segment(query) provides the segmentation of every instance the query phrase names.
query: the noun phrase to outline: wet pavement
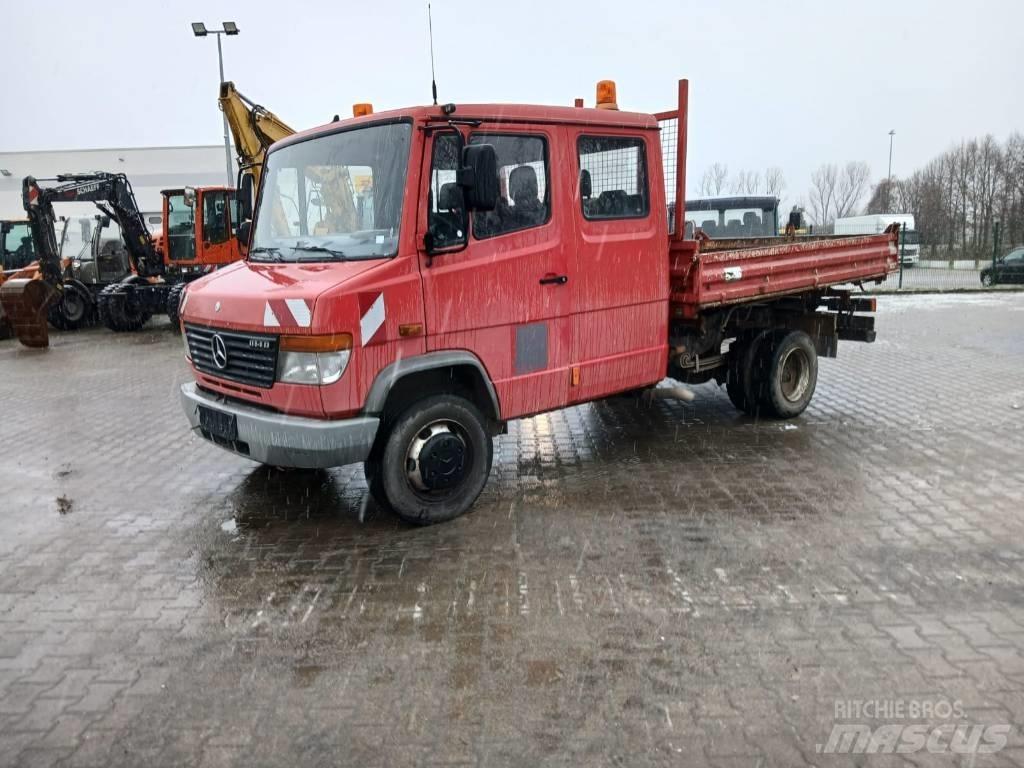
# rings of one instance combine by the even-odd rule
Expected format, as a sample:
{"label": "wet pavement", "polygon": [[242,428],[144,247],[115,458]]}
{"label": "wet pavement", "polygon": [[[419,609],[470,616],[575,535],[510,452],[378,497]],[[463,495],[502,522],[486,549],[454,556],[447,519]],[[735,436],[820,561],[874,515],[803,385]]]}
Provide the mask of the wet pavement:
{"label": "wet pavement", "polygon": [[[882,298],[877,344],[842,343],[838,360],[822,362],[817,394],[807,414],[791,423],[758,423],[736,414],[723,391],[704,384],[694,403],[607,401],[517,422],[497,442],[493,477],[472,514],[429,530],[409,528],[369,503],[360,465],[322,473],[266,471],[189,436],[177,402],[177,384],[187,378],[179,339],[165,326],[126,336],[100,330],[58,335],[44,354],[0,343],[0,766],[275,765],[441,766],[712,765],[1022,765],[1024,755],[1024,293],[957,296],[911,296]],[[1005,747],[990,755],[939,754],[825,755],[835,727],[857,702],[882,702],[882,717],[857,723],[1005,726]]]}

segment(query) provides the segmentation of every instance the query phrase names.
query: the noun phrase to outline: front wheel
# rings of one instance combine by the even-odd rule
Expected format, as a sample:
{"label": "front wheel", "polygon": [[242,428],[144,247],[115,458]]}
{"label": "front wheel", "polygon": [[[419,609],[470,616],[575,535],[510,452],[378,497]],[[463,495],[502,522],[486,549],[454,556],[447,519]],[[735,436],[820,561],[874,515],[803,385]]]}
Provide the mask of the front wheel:
{"label": "front wheel", "polygon": [[66,284],[63,289],[58,300],[51,306],[48,312],[48,318],[51,325],[60,330],[76,330],[89,323],[93,312],[93,306],[91,296],[85,291],[72,284]]}
{"label": "front wheel", "polygon": [[179,283],[174,285],[169,289],[166,301],[165,310],[174,332],[180,332],[180,310],[181,298],[188,283]]}
{"label": "front wheel", "polygon": [[[474,503],[486,483],[493,462],[493,442],[487,431],[485,419],[470,401],[454,395],[437,395],[414,403],[395,421],[386,440],[377,477],[370,479],[370,487],[378,501],[409,523],[427,525],[451,520],[466,512]],[[382,491],[385,498],[376,496]]]}

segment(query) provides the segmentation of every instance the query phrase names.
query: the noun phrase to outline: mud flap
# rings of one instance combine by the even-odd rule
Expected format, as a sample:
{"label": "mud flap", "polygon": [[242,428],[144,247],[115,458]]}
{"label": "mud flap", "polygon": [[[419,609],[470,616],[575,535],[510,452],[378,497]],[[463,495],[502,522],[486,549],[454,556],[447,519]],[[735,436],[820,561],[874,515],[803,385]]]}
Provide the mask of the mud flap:
{"label": "mud flap", "polygon": [[4,283],[0,289],[0,303],[15,334],[24,346],[40,348],[47,347],[49,342],[48,333],[47,310],[52,301],[57,298],[57,291],[47,282],[37,279],[13,279]]}

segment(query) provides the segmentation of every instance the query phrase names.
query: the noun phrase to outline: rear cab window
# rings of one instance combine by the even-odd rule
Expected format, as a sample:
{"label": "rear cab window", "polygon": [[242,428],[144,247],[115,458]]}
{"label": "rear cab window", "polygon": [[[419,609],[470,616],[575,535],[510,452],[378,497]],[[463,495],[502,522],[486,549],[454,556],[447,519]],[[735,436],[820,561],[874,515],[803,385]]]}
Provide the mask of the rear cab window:
{"label": "rear cab window", "polygon": [[577,139],[581,209],[584,217],[589,220],[640,218],[646,217],[650,212],[645,142],[641,137],[583,135]]}

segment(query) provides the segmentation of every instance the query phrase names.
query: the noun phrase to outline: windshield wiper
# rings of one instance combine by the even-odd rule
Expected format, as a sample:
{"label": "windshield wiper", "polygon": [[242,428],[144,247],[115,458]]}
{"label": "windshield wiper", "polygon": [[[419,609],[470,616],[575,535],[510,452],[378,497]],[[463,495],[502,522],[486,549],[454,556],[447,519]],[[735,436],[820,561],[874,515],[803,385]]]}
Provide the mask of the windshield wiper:
{"label": "windshield wiper", "polygon": [[281,262],[285,260],[279,249],[274,247],[259,247],[248,250],[250,257],[254,254],[267,254],[268,258],[265,258],[251,259],[259,262]]}
{"label": "windshield wiper", "polygon": [[[296,251],[310,252],[327,254],[331,256],[333,260],[346,260],[346,255],[343,251],[326,247],[321,245],[297,245],[292,248]],[[315,259],[305,259],[299,258],[295,261],[310,261]]]}

